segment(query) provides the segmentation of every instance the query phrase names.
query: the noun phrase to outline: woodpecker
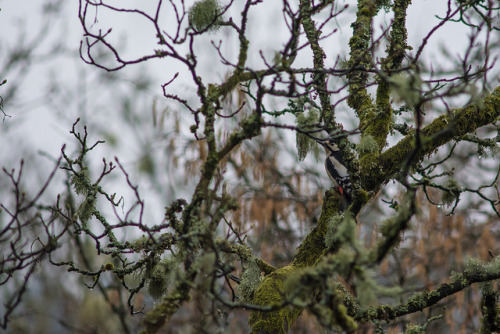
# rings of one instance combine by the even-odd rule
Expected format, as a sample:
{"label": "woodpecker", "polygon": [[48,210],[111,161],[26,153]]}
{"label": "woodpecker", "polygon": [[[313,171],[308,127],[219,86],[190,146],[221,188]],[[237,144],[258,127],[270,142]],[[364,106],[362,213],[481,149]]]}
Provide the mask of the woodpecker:
{"label": "woodpecker", "polygon": [[326,151],[327,155],[325,162],[325,166],[327,173],[335,188],[340,194],[345,201],[347,208],[352,202],[352,189],[351,180],[347,169],[344,163],[343,156],[337,144],[331,141],[327,142],[321,143],[324,147]]}

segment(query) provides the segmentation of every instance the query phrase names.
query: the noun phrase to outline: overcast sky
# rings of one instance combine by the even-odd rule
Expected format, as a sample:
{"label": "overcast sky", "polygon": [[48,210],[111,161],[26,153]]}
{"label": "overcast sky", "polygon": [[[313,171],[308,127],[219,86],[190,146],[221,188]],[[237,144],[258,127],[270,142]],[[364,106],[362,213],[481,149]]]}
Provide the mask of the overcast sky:
{"label": "overcast sky", "polygon": [[[116,98],[120,93],[133,94],[137,71],[154,82],[148,96],[144,101],[144,112],[150,112],[154,101],[164,105],[173,103],[162,98],[161,84],[170,80],[176,72],[182,72],[171,92],[182,94],[186,98],[196,99],[196,92],[182,66],[170,60],[152,61],[142,66],[133,66],[117,73],[122,79],[119,84],[110,84],[99,79],[103,70],[84,64],[78,57],[78,51],[82,37],[82,29],[78,17],[78,1],[65,1],[62,13],[57,13],[57,19],[51,19],[47,26],[40,9],[48,3],[37,0],[10,1],[0,0],[0,30],[2,34],[0,42],[0,80],[7,79],[8,83],[0,88],[1,96],[20,78],[24,80],[18,88],[18,100],[4,100],[4,110],[9,115],[0,125],[0,141],[2,145],[0,152],[1,165],[13,168],[29,152],[43,151],[54,157],[58,156],[62,145],[74,141],[69,131],[77,116],[102,125],[121,135],[124,145],[120,148],[106,146],[96,156],[119,156],[122,161],[127,161],[127,154],[139,154],[133,140],[127,141],[129,135],[122,130],[116,114],[120,107]],[[95,29],[113,28],[112,40],[122,45],[123,57],[129,59],[153,53],[158,47],[154,33],[147,21],[131,14],[110,14],[101,9],[98,13]],[[287,36],[280,11],[281,1],[266,0],[250,15],[249,26],[254,25],[258,28],[248,32],[252,42],[249,61],[258,64],[262,62],[258,51],[271,58],[276,45],[281,46]],[[422,44],[422,39],[439,21],[434,15],[444,16],[447,1],[422,0],[413,2],[408,11],[407,25],[410,45],[416,50]],[[458,23],[449,23],[435,33],[429,41],[424,56],[442,63],[450,60],[441,55],[440,47],[444,46],[451,56],[463,54],[469,29]],[[333,23],[339,30],[324,46],[330,58],[327,62],[333,63],[336,56],[348,54],[347,43],[351,35],[350,25],[356,7],[353,1],[338,1],[339,9],[346,3],[350,4],[350,9]],[[206,53],[199,57],[201,70],[206,82],[221,82],[227,72],[217,59],[215,51],[206,40]],[[17,68],[5,68],[6,55],[9,51],[38,41],[40,45],[35,50],[36,60]],[[234,36],[230,37],[222,28],[220,32],[210,35],[216,43],[222,41],[222,51],[234,59],[237,55],[233,52],[237,41]],[[131,9],[136,5],[146,6],[141,9],[152,12],[155,1],[113,1]],[[391,21],[382,10],[375,22],[375,26],[385,27]],[[165,30],[172,26],[172,12],[164,11]],[[58,42],[65,47],[64,55],[58,54],[53,56],[53,46]],[[40,163],[40,157],[28,155],[28,159],[36,165]],[[50,85],[54,82],[68,90],[52,93],[58,87]],[[186,1],[187,7],[194,2]],[[40,31],[46,26],[47,32]]]}

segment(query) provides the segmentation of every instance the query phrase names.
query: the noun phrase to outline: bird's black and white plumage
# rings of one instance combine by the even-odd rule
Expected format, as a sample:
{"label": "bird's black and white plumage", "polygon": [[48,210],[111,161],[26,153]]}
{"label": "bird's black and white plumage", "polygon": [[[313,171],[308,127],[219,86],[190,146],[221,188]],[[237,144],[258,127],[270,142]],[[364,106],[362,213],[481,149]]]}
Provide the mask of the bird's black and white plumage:
{"label": "bird's black and white plumage", "polygon": [[327,155],[325,162],[325,167],[328,175],[334,185],[335,189],[339,192],[343,199],[345,200],[348,207],[352,202],[352,186],[350,177],[347,169],[344,163],[343,156],[337,144],[331,141],[322,143],[326,151]]}

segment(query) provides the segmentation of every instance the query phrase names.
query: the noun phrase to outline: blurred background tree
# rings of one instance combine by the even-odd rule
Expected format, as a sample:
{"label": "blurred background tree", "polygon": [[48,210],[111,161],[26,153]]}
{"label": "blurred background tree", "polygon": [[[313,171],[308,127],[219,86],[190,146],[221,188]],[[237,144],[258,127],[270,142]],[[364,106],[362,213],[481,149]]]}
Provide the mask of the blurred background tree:
{"label": "blurred background tree", "polygon": [[[2,4],[3,31],[11,32],[0,39],[0,73],[3,120],[1,127],[3,175],[0,179],[0,290],[2,301],[0,326],[10,332],[159,333],[199,332],[264,333],[358,332],[363,333],[475,332],[488,333],[499,330],[499,140],[499,7],[495,1],[448,1],[445,6],[411,5],[409,1],[287,1],[268,3],[260,1],[161,1],[145,4],[83,0],[71,3],[59,0],[36,3],[30,11]],[[334,139],[343,151],[354,186],[354,203],[344,210],[324,171],[322,141]]]}

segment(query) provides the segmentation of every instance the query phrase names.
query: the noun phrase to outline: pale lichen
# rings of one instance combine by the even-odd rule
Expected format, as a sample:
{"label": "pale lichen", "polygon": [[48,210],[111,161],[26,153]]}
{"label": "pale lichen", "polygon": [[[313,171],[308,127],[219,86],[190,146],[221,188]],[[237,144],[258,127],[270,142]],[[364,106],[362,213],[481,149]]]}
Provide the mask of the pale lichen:
{"label": "pale lichen", "polygon": [[197,2],[190,8],[188,16],[190,25],[198,32],[205,31],[215,31],[219,29],[222,21],[221,16],[222,10],[220,4],[217,0],[202,0]]}

